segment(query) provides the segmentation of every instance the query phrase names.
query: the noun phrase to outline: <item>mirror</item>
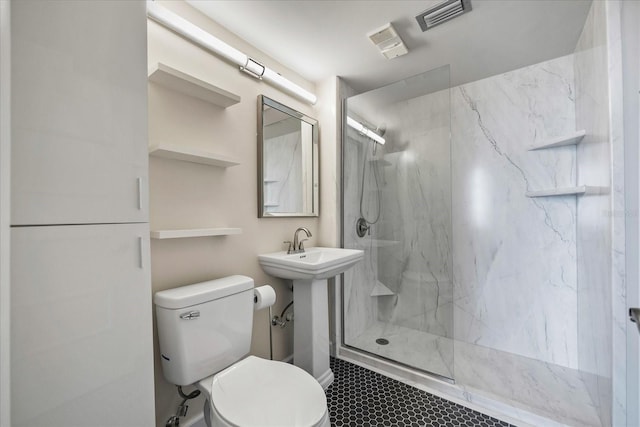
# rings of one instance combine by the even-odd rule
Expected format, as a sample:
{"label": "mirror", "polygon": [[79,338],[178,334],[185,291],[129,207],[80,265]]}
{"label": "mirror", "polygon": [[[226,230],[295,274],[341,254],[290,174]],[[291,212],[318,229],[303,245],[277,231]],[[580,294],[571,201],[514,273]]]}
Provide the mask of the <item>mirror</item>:
{"label": "mirror", "polygon": [[258,217],[317,217],[319,212],[318,157],[318,121],[309,117],[265,96],[259,95],[258,103]]}

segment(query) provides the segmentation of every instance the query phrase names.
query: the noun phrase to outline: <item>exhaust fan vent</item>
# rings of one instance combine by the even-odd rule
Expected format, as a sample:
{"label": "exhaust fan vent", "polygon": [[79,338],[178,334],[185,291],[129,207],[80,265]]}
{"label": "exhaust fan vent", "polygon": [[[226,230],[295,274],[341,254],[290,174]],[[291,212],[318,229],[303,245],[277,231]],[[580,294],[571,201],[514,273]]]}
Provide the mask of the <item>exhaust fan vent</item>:
{"label": "exhaust fan vent", "polygon": [[405,54],[409,52],[406,46],[390,22],[382,27],[367,34],[369,38],[387,59],[392,59]]}
{"label": "exhaust fan vent", "polygon": [[419,25],[423,32],[467,12],[472,10],[470,0],[448,0],[427,10],[416,16]]}

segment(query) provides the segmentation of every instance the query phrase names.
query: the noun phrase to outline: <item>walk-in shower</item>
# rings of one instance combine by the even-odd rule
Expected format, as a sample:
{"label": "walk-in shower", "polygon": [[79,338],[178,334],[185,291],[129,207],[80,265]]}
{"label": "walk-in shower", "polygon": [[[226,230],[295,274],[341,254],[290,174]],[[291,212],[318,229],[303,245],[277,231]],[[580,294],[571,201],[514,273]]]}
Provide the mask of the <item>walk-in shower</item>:
{"label": "walk-in shower", "polygon": [[[384,145],[378,144],[367,132],[348,125],[342,128],[342,246],[365,250],[365,260],[343,275],[341,290],[341,346],[351,352],[424,375],[451,389],[458,397],[477,402],[482,400],[527,413],[532,424],[557,422],[572,425],[611,425],[611,346],[601,344],[611,339],[611,266],[610,217],[603,215],[612,200],[606,191],[596,196],[554,191],[588,184],[608,187],[609,158],[603,154],[607,147],[608,124],[594,117],[608,117],[606,93],[600,89],[606,84],[606,60],[591,35],[598,33],[591,17],[574,53],[484,79],[450,87],[450,67],[443,67],[373,90],[345,98],[342,121],[350,117],[372,132],[385,126]],[[582,145],[566,145],[533,151],[528,149],[585,131]],[[597,3],[592,14],[604,13]]]}
{"label": "walk-in shower", "polygon": [[[347,120],[357,121],[364,127],[346,126],[344,137],[344,246],[366,250],[366,260],[346,275],[344,337],[346,344],[449,379],[453,379],[453,331],[451,251],[450,103],[448,66],[401,81],[380,89],[349,98],[345,106]],[[385,145],[381,145],[366,129],[376,130],[375,135],[384,136]]]}

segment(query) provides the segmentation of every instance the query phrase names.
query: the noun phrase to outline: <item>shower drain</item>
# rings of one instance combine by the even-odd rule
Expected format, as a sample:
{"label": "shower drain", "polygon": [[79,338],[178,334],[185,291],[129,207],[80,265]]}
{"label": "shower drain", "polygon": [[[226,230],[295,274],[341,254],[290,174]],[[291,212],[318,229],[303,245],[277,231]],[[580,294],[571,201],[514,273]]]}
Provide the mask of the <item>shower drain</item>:
{"label": "shower drain", "polygon": [[376,343],[382,345],[387,345],[389,344],[389,340],[382,338],[378,338],[377,340],[376,338]]}

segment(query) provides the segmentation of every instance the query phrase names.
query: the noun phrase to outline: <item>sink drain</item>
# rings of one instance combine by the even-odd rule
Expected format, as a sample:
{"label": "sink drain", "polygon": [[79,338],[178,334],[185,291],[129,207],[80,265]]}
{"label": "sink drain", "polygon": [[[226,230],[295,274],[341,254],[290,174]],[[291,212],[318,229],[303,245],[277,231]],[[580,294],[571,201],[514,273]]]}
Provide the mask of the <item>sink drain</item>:
{"label": "sink drain", "polygon": [[382,338],[378,338],[377,340],[376,338],[376,343],[382,345],[388,345],[389,343],[390,342],[386,339]]}

